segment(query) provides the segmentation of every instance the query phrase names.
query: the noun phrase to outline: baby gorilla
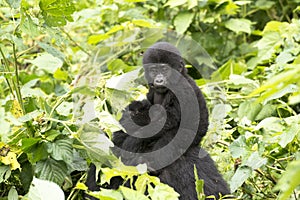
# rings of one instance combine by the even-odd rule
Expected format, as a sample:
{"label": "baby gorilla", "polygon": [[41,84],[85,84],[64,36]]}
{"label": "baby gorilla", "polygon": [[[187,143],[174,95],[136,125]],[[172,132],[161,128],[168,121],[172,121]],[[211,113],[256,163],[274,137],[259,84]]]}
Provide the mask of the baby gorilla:
{"label": "baby gorilla", "polygon": [[[196,84],[193,79],[188,76],[183,59],[180,54],[177,48],[170,44],[165,42],[159,42],[150,47],[144,54],[143,61],[143,65],[145,72],[145,77],[149,86],[149,91],[145,100],[141,101],[134,101],[126,108],[120,121],[126,132],[120,131],[113,133],[113,141],[116,146],[112,149],[116,155],[121,157],[122,161],[127,165],[136,165],[142,163],[146,163],[150,174],[157,176],[163,182],[173,187],[180,195],[180,200],[196,200],[197,196],[195,185],[194,167],[196,167],[199,178],[204,180],[204,191],[205,195],[213,195],[217,198],[221,195],[230,194],[227,184],[219,173],[208,153],[199,146],[200,141],[206,134],[208,126],[208,112],[205,100],[199,88]],[[116,188],[124,182],[118,178],[114,178],[111,183],[112,188]],[[89,178],[87,185],[94,185]]]}

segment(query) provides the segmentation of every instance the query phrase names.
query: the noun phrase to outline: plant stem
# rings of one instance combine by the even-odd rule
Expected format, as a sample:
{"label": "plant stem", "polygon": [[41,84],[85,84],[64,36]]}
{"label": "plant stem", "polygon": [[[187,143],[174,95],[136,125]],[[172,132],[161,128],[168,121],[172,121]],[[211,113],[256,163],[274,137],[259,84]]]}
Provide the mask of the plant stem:
{"label": "plant stem", "polygon": [[63,28],[59,29],[64,33],[66,34],[66,35],[77,47],[88,55],[90,56],[92,55],[81,46],[70,36],[68,32],[66,32]]}
{"label": "plant stem", "polygon": [[[1,46],[0,48],[0,52],[3,59],[4,63],[5,70],[9,73],[10,73],[9,64],[3,52]],[[14,99],[15,97],[12,86],[11,85],[13,84],[11,84],[9,79],[5,76],[4,76],[7,83],[10,91]]]}
{"label": "plant stem", "polygon": [[23,101],[22,96],[20,89],[19,73],[18,69],[16,53],[15,45],[13,42],[12,46],[13,44],[13,49],[14,63],[15,71],[16,81],[13,81],[14,86],[16,93],[19,104],[20,105],[23,112],[23,114],[27,114],[26,113]]}

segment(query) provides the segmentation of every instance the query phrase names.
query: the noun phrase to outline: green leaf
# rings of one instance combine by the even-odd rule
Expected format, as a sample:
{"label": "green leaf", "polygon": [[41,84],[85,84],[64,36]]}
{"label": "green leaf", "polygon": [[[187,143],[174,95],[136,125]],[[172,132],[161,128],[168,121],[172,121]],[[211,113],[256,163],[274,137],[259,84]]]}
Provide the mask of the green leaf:
{"label": "green leaf", "polygon": [[34,172],[33,167],[29,162],[25,162],[25,164],[23,161],[22,165],[22,169],[20,173],[20,180],[25,191],[28,191],[30,187],[30,185],[32,181],[34,176]]}
{"label": "green leaf", "polygon": [[74,103],[70,102],[64,102],[60,104],[56,109],[56,110],[58,113],[59,114],[64,116],[68,116],[72,115],[72,109],[74,109]]}
{"label": "green leaf", "polygon": [[264,28],[263,33],[266,34],[268,32],[280,32],[280,27],[282,24],[282,22],[276,21],[271,21],[269,22],[268,22]]}
{"label": "green leaf", "polygon": [[246,162],[243,163],[242,166],[247,166],[252,168],[252,170],[255,170],[259,168],[267,163],[267,159],[266,158],[262,158],[259,154],[258,152],[253,152],[250,156],[246,161]]}
{"label": "green leaf", "polygon": [[102,188],[101,187],[101,191],[95,192],[88,192],[88,194],[99,199],[104,200],[123,200],[123,196],[122,195],[119,191],[106,189]]}
{"label": "green leaf", "polygon": [[47,158],[48,157],[47,148],[46,144],[44,143],[41,143],[34,145],[27,154],[28,158],[28,159],[32,165],[33,164],[34,164],[39,161]]}
{"label": "green leaf", "polygon": [[237,158],[244,157],[247,155],[249,155],[249,149],[246,143],[246,139],[244,135],[241,136],[235,140],[230,144],[229,149],[233,158]]}
{"label": "green leaf", "polygon": [[300,185],[300,161],[298,160],[299,161],[294,161],[290,163],[289,164],[286,170],[286,171],[279,180],[275,188],[273,189],[278,190],[280,190],[281,191],[279,195],[279,200],[284,200],[289,199],[289,197],[293,192],[294,189],[296,189],[296,187]]}
{"label": "green leaf", "polygon": [[226,63],[221,66],[217,71],[213,72],[212,77],[213,80],[218,81],[225,80],[229,79],[230,75],[233,74],[239,75],[246,71],[247,71],[247,65],[243,64],[245,63],[237,62],[233,61],[235,60],[229,59]]}
{"label": "green leaf", "polygon": [[124,29],[124,26],[120,25],[115,25],[117,26],[113,26],[106,34],[112,34],[119,31]]}
{"label": "green leaf", "polygon": [[213,110],[211,115],[212,119],[219,120],[223,120],[228,114],[232,109],[232,107],[228,104],[218,104],[214,106]]}
{"label": "green leaf", "polygon": [[47,95],[38,87],[35,86],[39,84],[40,79],[35,79],[33,80],[32,80],[23,85],[21,89],[22,96],[23,98],[28,97],[44,97]]}
{"label": "green leaf", "polygon": [[39,4],[41,11],[42,9],[42,14],[44,18],[46,23],[50,26],[54,26],[54,27],[66,25],[67,21],[73,21],[72,15],[75,10],[75,8],[72,1],[64,0],[41,0]]}
{"label": "green leaf", "polygon": [[284,51],[280,53],[276,59],[277,64],[281,65],[286,64],[289,62],[294,60],[295,58],[295,56],[292,56],[290,52],[288,52]]}
{"label": "green leaf", "polygon": [[38,162],[36,166],[36,173],[38,174],[38,178],[46,180],[51,181],[60,185],[64,182],[65,178],[68,174],[68,172],[67,165],[62,161],[57,161],[53,159],[49,158],[47,160]]}
{"label": "green leaf", "polygon": [[171,8],[179,6],[184,4],[187,3],[188,0],[170,0],[163,6],[170,6]]}
{"label": "green leaf", "polygon": [[265,10],[269,10],[276,2],[268,0],[258,0],[257,2],[256,0],[255,6],[259,8],[260,9]]}
{"label": "green leaf", "polygon": [[10,188],[8,195],[8,200],[18,200],[19,199],[17,190],[16,190],[14,186]]}
{"label": "green leaf", "polygon": [[197,195],[197,200],[205,200],[204,185],[204,181],[203,179],[199,179],[196,166],[194,165],[195,182],[195,184]]}
{"label": "green leaf", "polygon": [[120,72],[121,71],[122,71],[128,67],[129,67],[123,60],[119,59],[115,59],[113,60],[110,62],[109,62],[107,67],[108,69],[109,70],[113,72],[113,74],[116,74]]}
{"label": "green leaf", "polygon": [[45,132],[44,135],[45,135],[47,140],[51,142],[55,140],[57,136],[58,138],[58,136],[62,134],[58,131],[53,129],[49,129],[51,130]]}
{"label": "green leaf", "polygon": [[252,121],[254,121],[257,115],[258,115],[262,108],[262,106],[261,104],[254,101],[243,101],[245,102],[241,103],[238,109],[238,117],[241,119],[245,117],[249,120]]}
{"label": "green leaf", "polygon": [[189,10],[197,6],[198,4],[198,0],[187,0],[188,2],[188,8]]}
{"label": "green leaf", "polygon": [[283,41],[279,33],[277,32],[269,32],[265,34],[264,34],[263,38],[259,40],[257,44],[255,46],[259,49],[257,57],[257,63],[269,62],[269,61],[275,53],[277,49],[278,48],[279,48]]}
{"label": "green leaf", "polygon": [[4,182],[5,181],[10,177],[11,173],[10,166],[4,165],[5,166],[0,166],[0,183]]}
{"label": "green leaf", "polygon": [[284,130],[283,134],[281,134],[279,138],[280,138],[279,145],[283,148],[285,148],[287,145],[288,144],[293,141],[295,137],[299,134],[300,136],[300,125],[296,123],[294,124],[292,124]]}
{"label": "green leaf", "polygon": [[44,70],[52,74],[55,73],[55,72],[58,68],[62,67],[63,63],[63,61],[58,58],[53,56],[53,55],[46,53],[45,53],[30,61],[29,62],[36,66],[40,69]]}
{"label": "green leaf", "polygon": [[47,43],[39,42],[38,41],[38,45],[42,48],[47,52],[55,57],[56,57],[60,59],[63,61],[65,60],[65,55],[60,51],[52,46],[48,45]]}
{"label": "green leaf", "polygon": [[16,9],[20,7],[21,0],[5,0],[9,5],[10,7]]}
{"label": "green leaf", "polygon": [[250,34],[251,32],[251,21],[246,19],[231,19],[225,23],[225,27],[237,33],[244,32]]}
{"label": "green leaf", "polygon": [[88,170],[88,166],[86,160],[82,158],[78,152],[73,149],[73,153],[71,162],[66,164],[68,164],[68,167],[71,172],[72,171],[86,171],[87,168]]}
{"label": "green leaf", "polygon": [[59,68],[54,72],[53,77],[56,78],[58,80],[66,81],[67,80],[69,75],[67,71],[63,71]]}
{"label": "green leaf", "polygon": [[136,69],[138,70],[131,71],[123,74],[119,76],[114,76],[107,80],[106,83],[106,87],[113,89],[120,90],[128,91],[134,85],[133,82],[139,77],[139,73],[140,69]]}
{"label": "green leaf", "polygon": [[[253,96],[258,94],[262,92],[266,92],[258,98],[258,101],[262,101],[270,97],[270,96],[279,92],[280,93],[281,92],[280,90],[288,86],[289,84],[294,83],[300,84],[300,65],[294,65],[295,67],[294,69],[285,71],[275,76],[270,79],[260,87],[251,93],[250,96]],[[292,92],[294,91],[294,89],[291,91],[290,88],[286,88],[288,92]]]}
{"label": "green leaf", "polygon": [[142,27],[151,28],[155,27],[151,22],[144,20],[140,19],[138,20],[132,20],[132,23],[138,26]]}
{"label": "green leaf", "polygon": [[276,113],[276,110],[277,106],[275,105],[269,104],[267,104],[263,106],[261,110],[255,118],[256,121],[259,121],[272,116]]}
{"label": "green leaf", "polygon": [[235,173],[231,179],[229,183],[231,192],[233,192],[237,190],[250,176],[252,173],[252,169],[248,167],[244,166],[242,166],[237,169]]}
{"label": "green leaf", "polygon": [[269,101],[274,99],[278,99],[286,95],[286,94],[293,93],[299,91],[299,87],[293,84],[289,84],[291,85],[288,85],[284,88],[282,88],[276,92],[271,94],[270,95],[270,92],[268,96],[265,96],[264,103],[270,102]]}
{"label": "green leaf", "polygon": [[268,118],[267,118],[263,120],[257,125],[255,129],[258,130],[262,128],[266,130],[269,133],[279,133],[283,132],[284,128],[284,124],[283,126],[282,121],[280,118],[274,117],[270,117]]}
{"label": "green leaf", "polygon": [[181,13],[175,17],[174,21],[174,25],[177,32],[182,35],[188,28],[192,22],[192,21],[194,17],[194,13],[192,12],[183,12]]}
{"label": "green leaf", "polygon": [[32,37],[36,37],[41,34],[38,28],[37,24],[34,23],[30,15],[29,15],[24,12],[24,15],[22,15],[20,26],[20,27],[24,34],[25,33],[26,33]]}
{"label": "green leaf", "polygon": [[[138,168],[133,166],[126,166],[121,163],[120,166],[115,167],[117,168],[102,168],[101,171],[102,172],[101,179],[101,184],[108,183],[110,183],[111,178],[119,176],[123,178],[129,177],[130,178],[134,177],[132,176],[137,176],[141,173],[138,170]],[[146,170],[142,172],[143,173],[145,173]],[[147,168],[146,165],[145,168]],[[145,165],[144,163],[143,166]]]}
{"label": "green leaf", "polygon": [[91,44],[96,44],[111,37],[111,35],[107,34],[99,34],[97,35],[92,35],[88,37],[88,43]]}
{"label": "green leaf", "polygon": [[142,193],[146,193],[145,192],[147,188],[147,184],[149,184],[149,178],[146,176],[138,176],[135,183],[136,190]]}
{"label": "green leaf", "polygon": [[154,189],[151,188],[149,191],[149,192],[151,199],[152,200],[172,200],[170,199],[174,200],[178,200],[179,196],[179,194],[171,187],[166,184],[160,183],[154,187]]}
{"label": "green leaf", "polygon": [[18,118],[19,121],[23,123],[26,122],[27,122],[34,119],[42,114],[42,112],[37,110],[34,111],[29,113],[26,113],[28,114],[22,116]]}
{"label": "green leaf", "polygon": [[249,85],[253,85],[256,86],[257,84],[256,82],[252,80],[245,77],[245,76],[233,74],[230,74],[229,79],[231,84],[233,84],[237,86]]}
{"label": "green leaf", "polygon": [[65,197],[63,192],[61,188],[56,184],[52,182],[45,180],[34,178],[30,187],[28,195],[28,199],[33,200],[65,200]]}
{"label": "green leaf", "polygon": [[106,111],[102,111],[102,112],[96,114],[97,116],[100,120],[101,127],[105,130],[110,130],[111,132],[115,132],[121,130],[121,129],[125,131],[121,125],[110,113]]}
{"label": "green leaf", "polygon": [[42,140],[39,138],[25,138],[23,139],[22,140],[22,145],[21,147],[22,151],[27,152],[27,153],[31,152],[34,147],[35,149],[35,146]]}
{"label": "green leaf", "polygon": [[53,159],[54,158],[56,160],[62,160],[68,163],[72,160],[73,156],[73,150],[72,146],[73,142],[72,140],[64,139],[60,139],[62,140],[58,140],[53,143],[48,143],[48,153],[50,153]]}
{"label": "green leaf", "polygon": [[126,200],[149,200],[145,195],[139,192],[129,188],[122,186],[121,185],[120,190],[122,193],[125,199]]}
{"label": "green leaf", "polygon": [[114,146],[111,140],[108,139],[104,134],[105,133],[97,132],[83,131],[79,131],[79,139],[87,151],[87,152],[89,156],[92,160],[94,162],[106,163],[108,160],[112,161],[116,158],[110,154],[110,147]]}
{"label": "green leaf", "polygon": [[230,1],[229,0],[227,5],[226,5],[224,10],[225,14],[230,15],[236,15],[239,10],[239,6],[236,4],[240,1],[234,1],[236,2]]}

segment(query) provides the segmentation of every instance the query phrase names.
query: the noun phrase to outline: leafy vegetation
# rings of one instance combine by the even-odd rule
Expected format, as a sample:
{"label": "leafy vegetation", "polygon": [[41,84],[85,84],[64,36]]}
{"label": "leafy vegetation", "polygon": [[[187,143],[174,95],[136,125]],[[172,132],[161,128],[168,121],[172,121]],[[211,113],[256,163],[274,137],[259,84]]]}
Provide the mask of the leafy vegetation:
{"label": "leafy vegetation", "polygon": [[[138,175],[132,189],[123,187],[118,190],[104,189],[90,194],[101,199],[177,199],[178,195],[172,188],[160,182],[158,178],[147,175],[145,164],[134,167],[124,166],[108,149],[113,145],[109,138],[113,132],[121,128],[118,122],[123,108],[132,100],[142,98],[147,91],[140,72],[141,67],[141,54],[145,48],[162,38],[170,32],[178,34],[176,41],[188,41],[181,48],[186,50],[183,54],[187,61],[189,71],[205,94],[210,110],[210,129],[202,145],[210,152],[237,199],[300,199],[300,164],[299,160],[300,136],[300,0],[260,0],[256,1],[214,0],[158,0],[154,1],[134,0],[86,0],[78,1],[56,0],[25,1],[15,0],[0,0],[0,195],[1,199],[44,199],[46,194],[52,199],[81,199],[83,191],[87,189],[84,183],[89,162],[93,162],[101,172],[101,183],[103,187],[113,176],[121,176],[129,180]],[[211,60],[204,56],[189,53],[189,44],[201,46],[211,55]],[[207,77],[204,69],[202,76],[192,66],[193,62],[213,71]],[[196,178],[198,198],[203,199],[202,181]],[[148,195],[143,194],[148,187]]]}

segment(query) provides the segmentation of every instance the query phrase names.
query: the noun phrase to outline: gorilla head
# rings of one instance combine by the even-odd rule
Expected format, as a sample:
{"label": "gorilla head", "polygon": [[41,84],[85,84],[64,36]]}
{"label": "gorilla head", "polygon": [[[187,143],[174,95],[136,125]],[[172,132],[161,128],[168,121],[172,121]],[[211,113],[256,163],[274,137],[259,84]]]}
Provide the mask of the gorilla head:
{"label": "gorilla head", "polygon": [[144,53],[143,60],[143,66],[145,70],[145,77],[149,84],[150,88],[154,88],[157,93],[164,93],[168,90],[167,87],[172,84],[177,84],[181,76],[173,72],[179,72],[181,75],[186,76],[186,72],[185,65],[180,53],[177,48],[170,44],[166,42],[158,42],[152,46]]}

